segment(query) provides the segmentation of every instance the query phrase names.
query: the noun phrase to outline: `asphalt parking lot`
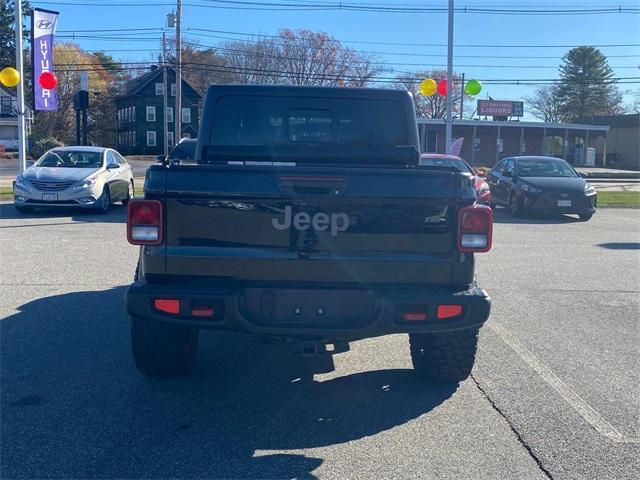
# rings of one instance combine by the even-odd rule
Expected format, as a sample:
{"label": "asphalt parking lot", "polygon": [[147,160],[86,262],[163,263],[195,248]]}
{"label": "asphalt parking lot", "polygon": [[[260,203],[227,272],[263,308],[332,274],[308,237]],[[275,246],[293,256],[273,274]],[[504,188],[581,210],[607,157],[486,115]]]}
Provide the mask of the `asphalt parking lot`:
{"label": "asphalt parking lot", "polygon": [[125,243],[124,208],[116,205],[106,216],[70,211],[18,215],[8,203],[0,204],[0,302],[1,478],[230,478],[601,479],[635,479],[640,465],[640,327],[640,210],[601,210],[587,223],[564,218],[515,220],[497,210],[493,252],[478,256],[478,279],[494,300],[491,319],[483,329],[474,376],[456,387],[421,383],[412,374],[406,337],[398,335],[352,343],[352,351],[337,355],[332,370],[324,358],[304,359],[291,356],[284,347],[233,334],[208,332],[202,336],[197,369],[192,378],[153,381],[140,376],[132,363],[123,296],[134,270],[138,249]]}

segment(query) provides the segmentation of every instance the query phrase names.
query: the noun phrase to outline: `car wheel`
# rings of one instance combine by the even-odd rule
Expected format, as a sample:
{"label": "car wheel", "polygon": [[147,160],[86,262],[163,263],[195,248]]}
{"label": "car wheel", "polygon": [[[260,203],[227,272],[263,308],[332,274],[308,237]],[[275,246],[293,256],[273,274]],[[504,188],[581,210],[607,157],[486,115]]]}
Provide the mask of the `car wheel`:
{"label": "car wheel", "polygon": [[100,213],[106,213],[109,209],[111,205],[111,201],[110,192],[108,187],[105,187],[102,193],[102,194],[98,200],[98,203],[97,208]]}
{"label": "car wheel", "polygon": [[517,218],[521,216],[522,212],[522,210],[519,202],[515,194],[510,197],[509,204],[509,210],[512,217]]}
{"label": "car wheel", "polygon": [[133,179],[129,184],[128,188],[127,195],[122,201],[122,204],[126,206],[129,202],[134,196],[134,184]]}
{"label": "car wheel", "polygon": [[146,376],[168,377],[183,376],[188,374],[194,369],[199,337],[199,332],[197,328],[170,324],[133,317],[131,325],[131,337],[133,357],[138,370]]}
{"label": "car wheel", "polygon": [[31,213],[34,211],[34,207],[28,206],[26,206],[14,205],[15,209],[20,213]]}
{"label": "car wheel", "polygon": [[459,331],[431,334],[409,334],[409,340],[412,363],[417,374],[423,379],[438,382],[460,382],[466,379],[471,373],[475,359],[478,337],[478,328]]}
{"label": "car wheel", "polygon": [[585,214],[579,214],[579,216],[580,220],[585,222],[590,220],[593,217],[593,213],[589,213]]}

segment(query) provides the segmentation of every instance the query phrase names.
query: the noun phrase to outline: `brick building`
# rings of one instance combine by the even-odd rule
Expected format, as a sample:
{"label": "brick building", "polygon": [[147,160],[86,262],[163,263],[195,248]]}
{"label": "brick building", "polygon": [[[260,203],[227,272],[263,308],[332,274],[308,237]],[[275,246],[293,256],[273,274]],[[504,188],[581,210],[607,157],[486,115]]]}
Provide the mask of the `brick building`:
{"label": "brick building", "polygon": [[[454,120],[452,140],[463,137],[464,141],[460,156],[474,165],[482,165],[491,166],[504,157],[518,155],[547,155],[563,158],[576,165],[585,165],[587,147],[595,149],[595,165],[607,165],[607,149],[606,145],[608,126],[594,125],[559,124],[516,121]],[[418,119],[422,152],[437,153],[445,153],[445,124],[443,119]]]}

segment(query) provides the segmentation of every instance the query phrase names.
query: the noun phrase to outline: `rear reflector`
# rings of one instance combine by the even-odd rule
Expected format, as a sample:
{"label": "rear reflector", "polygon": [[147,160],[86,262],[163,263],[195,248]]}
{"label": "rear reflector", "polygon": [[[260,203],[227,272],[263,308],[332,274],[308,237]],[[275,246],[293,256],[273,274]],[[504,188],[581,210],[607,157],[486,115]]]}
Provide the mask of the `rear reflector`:
{"label": "rear reflector", "polygon": [[404,313],[403,317],[405,321],[425,321],[427,317],[426,313],[422,312],[413,311],[409,311]]}
{"label": "rear reflector", "polygon": [[438,319],[446,319],[458,316],[462,313],[462,305],[438,305],[437,315]]}
{"label": "rear reflector", "polygon": [[162,241],[162,203],[157,200],[131,200],[128,205],[127,216],[127,238],[130,243],[136,245],[159,245]]}
{"label": "rear reflector", "polygon": [[180,314],[180,301],[177,299],[154,299],[154,308],[165,313],[174,314]]}
{"label": "rear reflector", "polygon": [[210,317],[214,316],[215,311],[214,311],[213,307],[205,305],[201,305],[199,306],[193,307],[191,311],[192,316],[201,317]]}
{"label": "rear reflector", "polygon": [[463,208],[459,211],[458,224],[457,247],[460,252],[486,252],[491,249],[493,221],[493,212],[491,208],[485,205],[476,204]]}

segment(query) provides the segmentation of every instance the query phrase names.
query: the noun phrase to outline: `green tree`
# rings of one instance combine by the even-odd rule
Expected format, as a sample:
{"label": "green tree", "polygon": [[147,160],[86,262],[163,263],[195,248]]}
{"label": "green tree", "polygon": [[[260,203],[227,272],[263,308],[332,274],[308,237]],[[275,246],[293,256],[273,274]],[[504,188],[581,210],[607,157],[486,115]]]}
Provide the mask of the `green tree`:
{"label": "green tree", "polygon": [[[15,67],[15,24],[14,20],[15,8],[15,2],[12,0],[0,0],[0,69],[9,66]],[[23,35],[26,40],[28,33],[27,26],[31,8],[27,0],[23,1]]]}
{"label": "green tree", "polygon": [[614,83],[614,73],[605,56],[596,47],[582,46],[570,50],[564,57],[559,69],[560,73],[560,80],[555,94],[559,103],[562,116],[566,121],[574,122],[581,118],[596,115],[607,115],[620,113],[622,106],[622,95]]}

